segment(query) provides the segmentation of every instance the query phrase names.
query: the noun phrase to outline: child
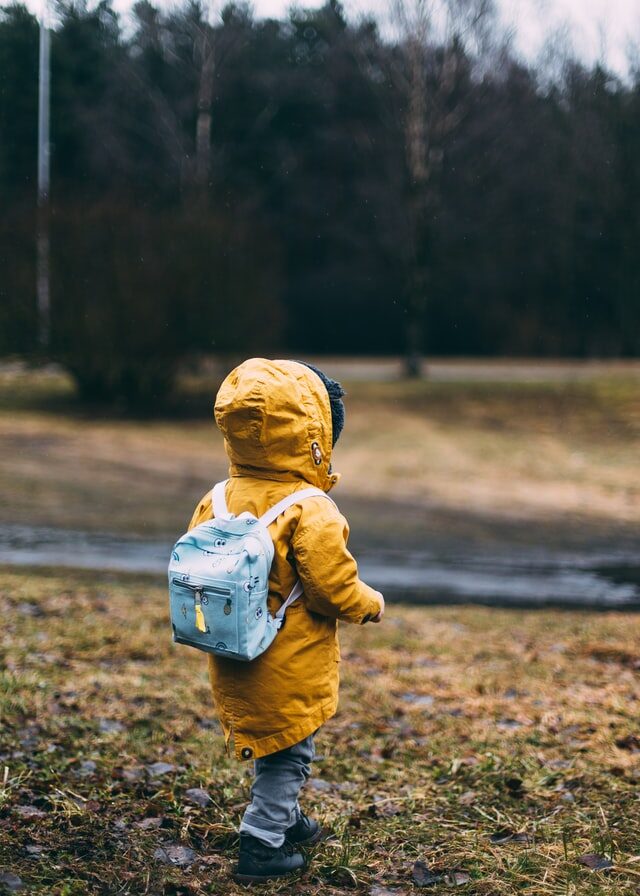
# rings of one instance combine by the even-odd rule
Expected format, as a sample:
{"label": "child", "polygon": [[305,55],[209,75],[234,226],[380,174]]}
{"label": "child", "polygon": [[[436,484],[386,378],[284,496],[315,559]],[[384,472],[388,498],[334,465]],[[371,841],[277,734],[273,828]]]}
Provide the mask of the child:
{"label": "child", "polygon": [[[348,525],[331,500],[317,495],[290,507],[269,526],[275,549],[269,581],[269,605],[274,614],[299,578],[305,592],[287,610],[284,624],[270,648],[250,663],[209,655],[209,672],[215,702],[227,743],[233,737],[236,758],[256,761],[250,804],[241,821],[239,862],[235,878],[243,883],[282,877],[305,867],[306,862],[298,847],[315,843],[322,837],[318,823],[303,814],[298,803],[299,790],[308,777],[314,753],[313,736],[321,724],[336,713],[339,675],[338,619],[357,624],[380,621],[384,612],[384,597],[358,579],[357,565],[347,549]],[[331,470],[331,452],[344,425],[343,389],[319,370],[303,363],[253,358],[231,371],[218,392],[214,417],[225,438],[231,478],[226,488],[226,502],[231,513],[251,512],[258,517],[288,494],[314,485],[328,493],[340,477]],[[216,516],[210,493],[197,506],[190,527]]]}

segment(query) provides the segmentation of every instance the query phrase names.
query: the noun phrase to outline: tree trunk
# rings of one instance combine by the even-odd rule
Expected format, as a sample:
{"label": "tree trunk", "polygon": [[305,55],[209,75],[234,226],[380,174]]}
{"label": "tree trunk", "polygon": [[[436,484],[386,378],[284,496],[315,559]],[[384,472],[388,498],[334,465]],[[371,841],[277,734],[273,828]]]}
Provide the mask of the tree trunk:
{"label": "tree trunk", "polygon": [[213,84],[215,69],[215,56],[212,38],[209,27],[205,25],[202,35],[201,44],[201,61],[197,108],[198,108],[196,127],[196,182],[205,192],[208,188],[211,162],[211,134],[212,118],[211,109],[213,94]]}
{"label": "tree trunk", "polygon": [[408,43],[409,65],[409,92],[405,127],[407,162],[411,183],[411,195],[409,207],[412,246],[409,261],[407,315],[405,353],[405,373],[408,378],[418,378],[423,374],[422,359],[424,348],[428,271],[426,265],[426,247],[424,243],[427,236],[427,196],[429,183],[427,119],[427,88],[425,74],[424,50],[419,41],[413,37]]}

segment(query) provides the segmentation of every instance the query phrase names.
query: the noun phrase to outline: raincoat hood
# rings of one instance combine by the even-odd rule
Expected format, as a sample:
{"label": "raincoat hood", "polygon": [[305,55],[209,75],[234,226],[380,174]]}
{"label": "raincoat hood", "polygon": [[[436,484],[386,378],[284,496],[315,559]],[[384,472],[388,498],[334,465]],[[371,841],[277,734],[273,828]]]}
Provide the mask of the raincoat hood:
{"label": "raincoat hood", "polygon": [[332,429],[330,401],[326,388],[318,375],[303,364],[294,361],[253,358],[236,367],[225,379],[217,395],[215,405],[215,419],[225,438],[225,448],[231,464],[231,476],[248,476],[278,480],[301,480],[328,491],[337,483],[339,475],[331,471]]}

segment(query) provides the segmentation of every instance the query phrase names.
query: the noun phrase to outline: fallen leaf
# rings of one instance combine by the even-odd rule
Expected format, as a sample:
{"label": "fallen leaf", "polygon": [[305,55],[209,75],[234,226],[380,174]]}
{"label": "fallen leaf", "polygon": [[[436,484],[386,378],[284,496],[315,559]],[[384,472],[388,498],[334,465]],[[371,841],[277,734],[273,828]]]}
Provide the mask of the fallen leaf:
{"label": "fallen leaf", "polygon": [[24,887],[24,885],[21,879],[15,874],[11,872],[0,872],[0,885],[2,885],[10,892],[16,892]]}
{"label": "fallen leaf", "polygon": [[369,892],[369,896],[403,896],[403,892],[399,890],[395,890],[389,889],[385,887],[375,885],[371,887]]}
{"label": "fallen leaf", "polygon": [[608,858],[599,854],[587,854],[578,858],[578,862],[583,865],[594,871],[607,870],[613,868],[613,862]]}
{"label": "fallen leaf", "polygon": [[467,806],[471,805],[475,803],[477,799],[477,792],[472,790],[468,790],[460,796],[458,801],[460,805]]}
{"label": "fallen leaf", "polygon": [[201,788],[190,788],[185,793],[185,797],[192,802],[204,808],[213,802],[212,799],[207,791]]}
{"label": "fallen leaf", "polygon": [[355,782],[349,781],[334,784],[335,789],[342,793],[352,793],[358,790],[358,786]]}
{"label": "fallen leaf", "polygon": [[504,843],[509,841],[513,838],[514,832],[510,829],[500,829],[492,834],[489,838],[491,843],[498,844]]}
{"label": "fallen leaf", "polygon": [[411,692],[401,694],[401,699],[405,702],[417,707],[423,707],[432,706],[434,702],[433,696],[427,695],[422,695]]}
{"label": "fallen leaf", "polygon": [[90,800],[85,800],[80,803],[80,807],[87,812],[94,812],[98,811],[101,807],[100,803],[96,800],[92,799],[88,799]]}
{"label": "fallen leaf", "polygon": [[162,825],[163,817],[148,817],[134,824],[136,827],[142,830],[155,830],[159,829]]}
{"label": "fallen leaf", "polygon": [[384,797],[376,796],[373,803],[368,807],[368,815],[375,817],[394,817],[401,814],[402,810],[398,804],[392,800]]}
{"label": "fallen leaf", "polygon": [[132,767],[130,768],[122,769],[122,777],[126,780],[131,782],[135,782],[141,780],[144,776],[144,771],[142,767]]}
{"label": "fallen leaf", "polygon": [[582,724],[573,724],[562,728],[563,740],[572,735],[580,736],[580,735],[584,736],[595,733],[595,729],[591,726],[586,726]]}
{"label": "fallen leaf", "polygon": [[573,764],[573,760],[558,759],[554,759],[548,761],[547,765],[552,769],[557,770],[561,770],[570,768]]}
{"label": "fallen leaf", "polygon": [[25,602],[17,604],[16,610],[23,615],[34,617],[38,617],[43,615],[43,611],[39,606]]}
{"label": "fallen leaf", "polygon": [[31,749],[37,747],[40,737],[41,730],[39,726],[30,725],[24,728],[19,731],[19,740],[21,745]]}
{"label": "fallen leaf", "polygon": [[217,729],[219,728],[219,723],[215,720],[206,718],[198,717],[196,720],[197,724],[202,728],[206,730]]}
{"label": "fallen leaf", "polygon": [[640,752],[640,738],[632,733],[627,736],[620,738],[615,741],[616,746],[620,749],[624,749],[634,753]]}
{"label": "fallen leaf", "polygon": [[515,719],[511,718],[505,718],[499,720],[496,725],[499,730],[516,730],[522,727],[522,723]]}
{"label": "fallen leaf", "polygon": [[221,867],[224,865],[224,861],[221,856],[217,855],[210,855],[206,856],[201,856],[198,860],[201,865],[210,866]]}
{"label": "fallen leaf", "polygon": [[146,766],[147,770],[152,777],[158,777],[169,773],[175,770],[175,765],[161,761],[156,762]]}
{"label": "fallen leaf", "polygon": [[414,864],[412,871],[412,880],[417,887],[430,887],[442,882],[443,878],[441,874],[431,872],[426,863],[417,860]]}
{"label": "fallen leaf", "polygon": [[46,813],[34,806],[28,805],[19,805],[14,808],[14,812],[22,817],[26,819],[44,817]]}
{"label": "fallen leaf", "polygon": [[572,778],[567,778],[565,781],[565,786],[567,789],[574,790],[579,788],[584,785],[585,782],[583,777],[576,777]]}
{"label": "fallen leaf", "polygon": [[505,780],[505,787],[513,793],[521,793],[523,790],[523,782],[520,778],[516,777],[511,777],[506,779]]}
{"label": "fallen leaf", "polygon": [[322,792],[327,792],[332,789],[332,785],[328,782],[322,779],[315,778],[308,782],[308,786],[317,791]]}
{"label": "fallen leaf", "polygon": [[585,651],[586,655],[600,662],[607,663],[617,663],[631,669],[640,669],[640,658],[637,656],[627,651],[618,649],[611,647],[594,647],[593,649]]}
{"label": "fallen leaf", "polygon": [[170,844],[162,847],[158,847],[153,854],[155,859],[164,863],[180,867],[184,867],[193,863],[198,857],[195,851],[190,848],[174,844]]}
{"label": "fallen leaf", "polygon": [[194,885],[188,882],[179,883],[173,882],[168,882],[163,888],[163,896],[195,896],[196,893],[201,893],[202,891]]}
{"label": "fallen leaf", "polygon": [[451,887],[464,885],[469,882],[471,878],[468,873],[460,871],[452,871],[445,874],[444,881],[446,885]]}
{"label": "fallen leaf", "polygon": [[124,726],[120,721],[104,718],[99,720],[98,725],[100,732],[105,733],[116,733],[124,731]]}

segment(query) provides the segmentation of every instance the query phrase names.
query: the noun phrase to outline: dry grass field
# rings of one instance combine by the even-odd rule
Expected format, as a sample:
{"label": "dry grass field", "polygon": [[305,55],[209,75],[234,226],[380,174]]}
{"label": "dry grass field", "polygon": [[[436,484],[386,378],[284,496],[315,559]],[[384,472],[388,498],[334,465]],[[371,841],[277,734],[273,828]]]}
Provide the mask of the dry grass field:
{"label": "dry grass field", "polygon": [[[537,523],[556,521],[615,532],[640,524],[640,480],[638,469],[640,438],[640,366],[602,367],[588,376],[589,368],[561,369],[539,365],[540,377],[522,378],[532,368],[513,365],[510,381],[503,366],[496,372],[480,363],[462,368],[465,379],[447,379],[439,369],[432,379],[414,383],[368,377],[347,381],[347,426],[335,452],[334,466],[345,475],[335,496],[340,501],[378,500],[446,511],[454,515]],[[150,534],[179,532],[204,490],[227,472],[222,442],[212,420],[211,408],[216,378],[187,381],[184,404],[189,409],[189,389],[197,390],[199,415],[175,419],[123,420],[74,406],[69,382],[62,374],[30,372],[13,366],[0,371],[0,521]],[[359,366],[343,364],[339,374],[357,373]],[[362,512],[363,526],[370,514]]]}
{"label": "dry grass field", "polygon": [[[340,713],[319,734],[315,778],[303,795],[303,805],[330,829],[330,837],[316,850],[309,872],[298,881],[261,887],[259,892],[322,896],[343,893],[406,896],[422,884],[432,893],[458,892],[463,896],[636,896],[640,889],[640,741],[638,734],[640,617],[631,615],[393,606],[382,626],[342,627],[342,699]],[[49,896],[240,894],[229,875],[236,844],[236,828],[250,784],[249,767],[227,757],[212,712],[203,656],[169,641],[165,587],[150,579],[49,571],[35,573],[0,571],[0,718],[0,874],[17,876],[27,892]],[[168,853],[185,864],[166,864]]]}

